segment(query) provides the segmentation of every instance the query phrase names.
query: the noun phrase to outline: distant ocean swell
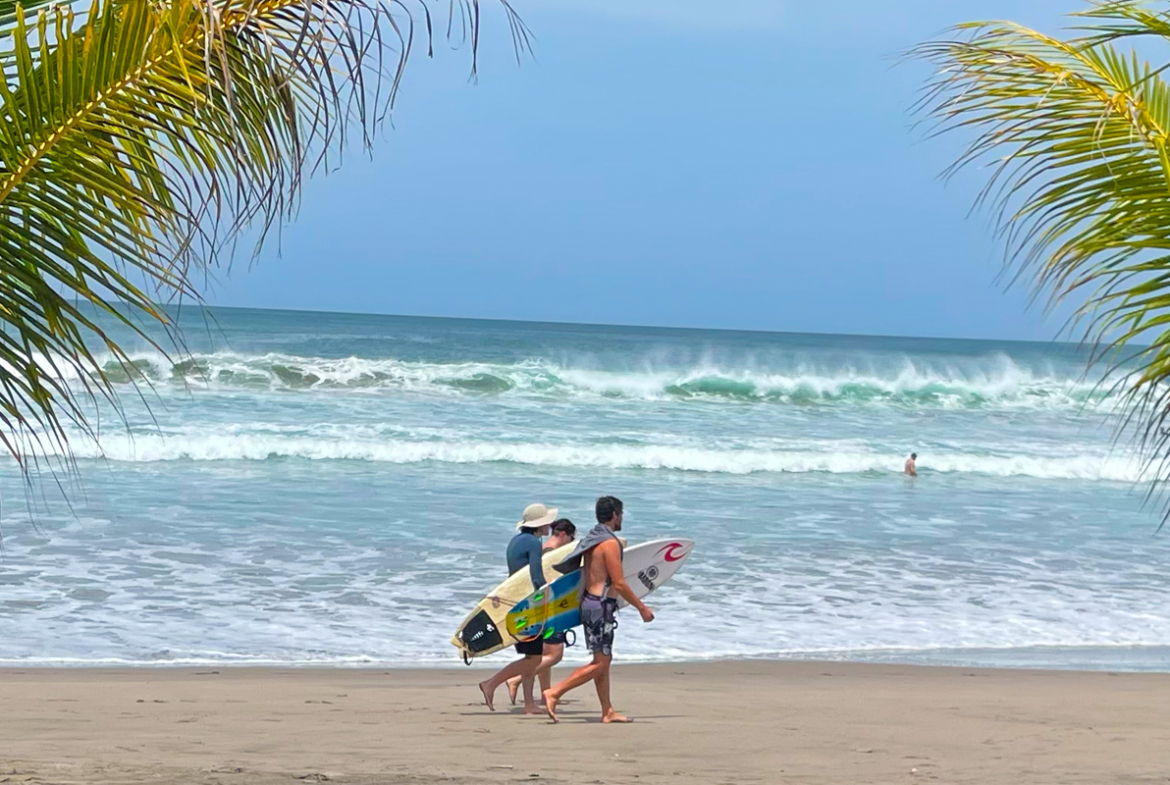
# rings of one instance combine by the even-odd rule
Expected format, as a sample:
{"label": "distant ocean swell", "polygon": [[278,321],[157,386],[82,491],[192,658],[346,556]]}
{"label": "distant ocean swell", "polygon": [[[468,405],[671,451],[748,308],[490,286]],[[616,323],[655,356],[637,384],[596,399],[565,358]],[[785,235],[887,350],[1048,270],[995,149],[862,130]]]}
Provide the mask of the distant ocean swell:
{"label": "distant ocean swell", "polygon": [[[549,443],[526,441],[497,442],[469,439],[443,441],[345,436],[239,432],[235,430],[217,434],[172,434],[106,435],[99,446],[78,441],[74,451],[77,458],[143,463],[175,461],[256,461],[291,459],[322,461],[358,461],[404,464],[431,462],[451,464],[518,464],[536,467],[666,470],[715,474],[800,473],[861,474],[899,472],[904,454],[865,449],[850,441],[837,446],[830,442],[799,448],[703,447],[666,444]],[[1124,451],[1114,455],[1099,450],[1079,455],[1054,455],[1037,447],[1036,454],[994,454],[948,450],[923,457],[921,469],[926,472],[977,474],[1002,477],[1128,482],[1142,481],[1141,464]]]}
{"label": "distant ocean swell", "polygon": [[662,401],[692,400],[803,405],[884,405],[911,408],[1044,409],[1110,405],[1110,387],[1053,373],[1032,371],[1003,356],[974,368],[938,367],[910,360],[881,368],[795,366],[789,371],[728,369],[711,362],[685,368],[604,370],[575,367],[537,359],[513,363],[452,362],[446,363],[385,359],[308,357],[278,354],[250,355],[221,352],[194,356],[174,362],[158,354],[135,354],[130,368],[108,359],[103,368],[116,383],[128,383],[135,378],[155,384],[162,382],[183,387],[264,391],[276,390],[390,392],[450,395],[509,395],[569,399],[586,397]]}

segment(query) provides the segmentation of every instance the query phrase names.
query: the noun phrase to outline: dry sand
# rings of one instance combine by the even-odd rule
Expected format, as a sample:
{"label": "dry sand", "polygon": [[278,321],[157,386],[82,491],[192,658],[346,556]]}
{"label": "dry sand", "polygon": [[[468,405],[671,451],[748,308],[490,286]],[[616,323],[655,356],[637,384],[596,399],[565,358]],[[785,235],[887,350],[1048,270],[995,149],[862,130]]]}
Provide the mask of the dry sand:
{"label": "dry sand", "polygon": [[478,701],[475,684],[482,670],[60,669],[0,670],[0,783],[80,782],[250,785],[326,781],[397,784],[534,782],[589,783],[803,783],[938,782],[1025,785],[1032,783],[1170,782],[1170,675],[985,670],[849,664],[738,662],[653,666],[618,666],[614,674],[615,704],[638,719],[630,726],[604,726],[596,722],[596,699],[589,687],[568,696],[560,725],[511,713],[502,689],[493,715]]}

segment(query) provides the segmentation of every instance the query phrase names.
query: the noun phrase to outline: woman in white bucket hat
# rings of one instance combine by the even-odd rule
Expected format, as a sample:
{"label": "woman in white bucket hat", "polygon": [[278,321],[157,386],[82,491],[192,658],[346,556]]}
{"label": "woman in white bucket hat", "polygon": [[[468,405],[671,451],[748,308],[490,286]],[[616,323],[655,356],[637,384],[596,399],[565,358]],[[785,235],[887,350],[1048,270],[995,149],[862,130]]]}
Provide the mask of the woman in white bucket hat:
{"label": "woman in white bucket hat", "polygon": [[524,509],[521,520],[516,525],[516,531],[528,530],[533,531],[550,526],[556,520],[559,512],[557,508],[549,508],[540,503],[534,503],[529,505]]}
{"label": "woman in white bucket hat", "polygon": [[[542,588],[546,583],[542,568],[542,550],[540,538],[548,533],[550,526],[557,519],[558,509],[534,502],[524,509],[521,519],[516,525],[517,533],[509,543],[506,553],[509,575],[527,567],[534,588]],[[541,662],[543,653],[543,641],[518,642],[515,647],[522,658],[511,663],[489,679],[479,684],[486,704],[490,710],[494,711],[494,695],[497,688],[508,680],[516,676],[524,677],[524,714],[539,714],[532,692],[533,677]]]}

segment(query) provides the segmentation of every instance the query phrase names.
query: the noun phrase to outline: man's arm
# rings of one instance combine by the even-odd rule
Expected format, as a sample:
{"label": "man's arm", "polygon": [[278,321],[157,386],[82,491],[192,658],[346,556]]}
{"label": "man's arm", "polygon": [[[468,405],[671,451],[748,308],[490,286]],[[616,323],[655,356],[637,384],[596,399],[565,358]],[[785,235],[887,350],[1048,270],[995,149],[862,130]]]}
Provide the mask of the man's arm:
{"label": "man's arm", "polygon": [[609,540],[596,546],[598,554],[602,557],[611,587],[617,594],[638,610],[644,622],[649,622],[654,619],[654,615],[650,610],[634,593],[624,579],[621,561],[619,544],[613,540]]}
{"label": "man's arm", "polygon": [[543,575],[542,564],[542,551],[539,541],[535,540],[528,548],[528,555],[530,574],[534,589],[539,589],[545,586],[546,581]]}

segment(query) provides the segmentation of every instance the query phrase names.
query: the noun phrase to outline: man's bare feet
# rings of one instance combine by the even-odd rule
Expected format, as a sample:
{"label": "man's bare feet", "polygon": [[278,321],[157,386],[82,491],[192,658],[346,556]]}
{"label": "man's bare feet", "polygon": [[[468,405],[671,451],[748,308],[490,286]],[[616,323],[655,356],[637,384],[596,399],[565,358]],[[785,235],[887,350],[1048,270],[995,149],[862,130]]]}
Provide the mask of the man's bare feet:
{"label": "man's bare feet", "polygon": [[493,694],[489,692],[486,686],[488,682],[480,682],[478,685],[484,698],[485,703],[489,709],[489,710],[494,712],[493,698]]}
{"label": "man's bare feet", "polygon": [[525,715],[537,715],[545,713],[543,708],[532,704],[533,705],[525,706],[523,713]]}
{"label": "man's bare feet", "polygon": [[516,705],[518,691],[521,684],[521,680],[518,676],[509,680],[506,683],[508,690],[511,705]]}
{"label": "man's bare feet", "polygon": [[611,710],[603,715],[601,721],[603,724],[614,723],[631,723],[633,720],[622,715],[618,714],[611,709]]}
{"label": "man's bare feet", "polygon": [[544,707],[545,711],[553,722],[555,723],[559,722],[555,712],[556,706],[559,699],[550,695],[551,690],[548,690],[541,693],[544,700]]}

